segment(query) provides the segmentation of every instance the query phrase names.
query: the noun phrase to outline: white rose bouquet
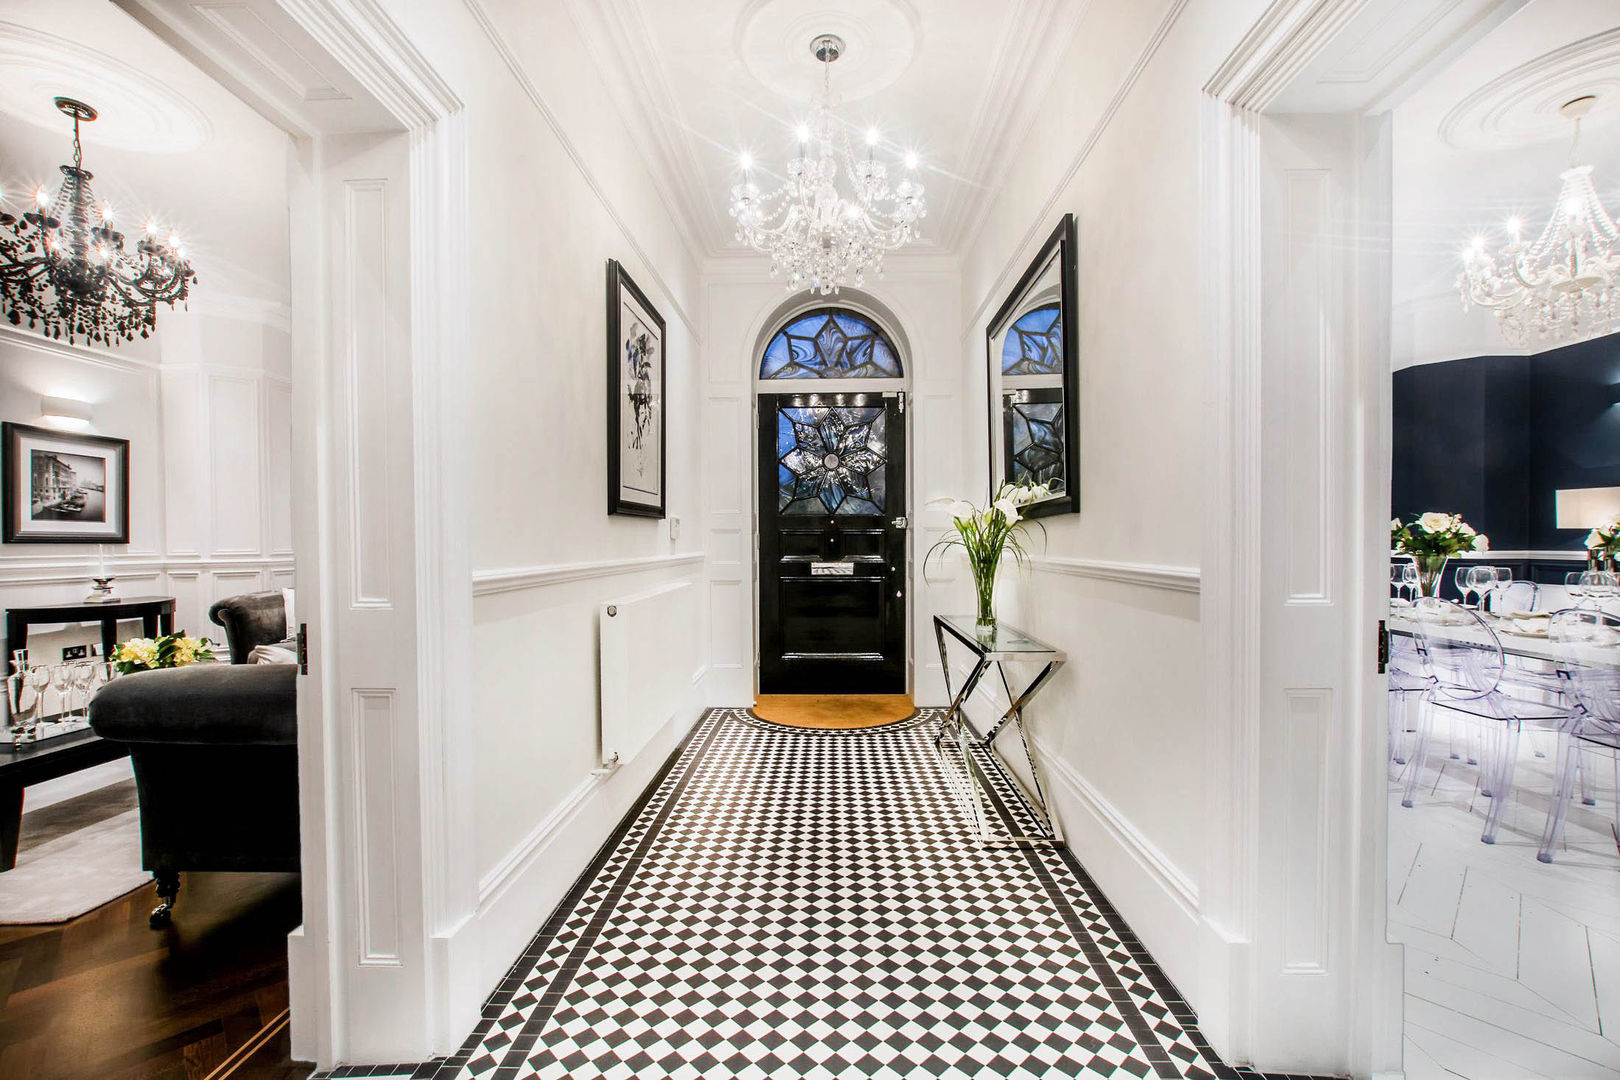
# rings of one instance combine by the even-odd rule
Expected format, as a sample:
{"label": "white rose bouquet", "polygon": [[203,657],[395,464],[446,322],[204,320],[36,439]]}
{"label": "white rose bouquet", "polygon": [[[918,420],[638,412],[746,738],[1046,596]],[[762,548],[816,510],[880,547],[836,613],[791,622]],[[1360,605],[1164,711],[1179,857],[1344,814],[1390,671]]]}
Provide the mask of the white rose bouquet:
{"label": "white rose bouquet", "polygon": [[210,641],[205,638],[190,637],[183,632],[152,638],[133,638],[117,644],[111,658],[120,673],[128,675],[138,671],[181,667],[214,660]]}
{"label": "white rose bouquet", "polygon": [[1592,529],[1585,541],[1585,547],[1593,558],[1620,554],[1620,515],[1618,515],[1606,525]]}
{"label": "white rose bouquet", "polygon": [[954,547],[961,547],[966,555],[974,577],[977,599],[977,629],[981,637],[993,637],[995,627],[994,594],[995,576],[1004,553],[1010,551],[1020,566],[1028,555],[1023,543],[1023,534],[1029,523],[1022,515],[1023,508],[1050,495],[1049,485],[1009,485],[1002,486],[991,505],[981,509],[964,500],[937,500],[941,504],[948,504],[954,530],[934,544],[924,559],[925,572],[928,558]]}
{"label": "white rose bouquet", "polygon": [[1398,517],[1391,521],[1392,550],[1413,557],[1418,572],[1422,591],[1425,596],[1437,596],[1437,589],[1446,561],[1451,557],[1465,551],[1484,552],[1489,551],[1489,540],[1462,519],[1460,515],[1430,511],[1403,525]]}

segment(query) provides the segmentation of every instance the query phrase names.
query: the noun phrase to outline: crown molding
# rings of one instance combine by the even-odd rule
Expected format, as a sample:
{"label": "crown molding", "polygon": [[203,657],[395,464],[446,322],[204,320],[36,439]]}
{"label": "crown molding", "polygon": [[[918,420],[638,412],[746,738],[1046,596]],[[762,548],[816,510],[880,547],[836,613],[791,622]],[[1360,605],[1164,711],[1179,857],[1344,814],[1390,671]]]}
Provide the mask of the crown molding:
{"label": "crown molding", "polygon": [[942,215],[949,225],[943,247],[961,252],[964,240],[977,234],[1011,168],[1012,153],[1025,142],[1067,50],[1073,42],[1092,0],[1022,0],[1013,8],[1004,27],[986,87],[969,126],[968,158],[960,164],[960,178],[947,197]]}
{"label": "crown molding", "polygon": [[289,300],[264,298],[243,294],[204,292],[191,298],[187,304],[187,311],[197,315],[259,324],[291,334],[291,308]]}
{"label": "crown molding", "polygon": [[689,125],[670,82],[667,70],[637,0],[565,0],[565,5],[581,33],[593,65],[601,73],[616,111],[632,132],[637,150],[659,186],[661,197],[667,192],[676,202],[670,209],[690,248],[704,258],[716,250],[711,238],[725,234],[725,226],[707,193],[704,172],[698,160]]}
{"label": "crown molding", "polygon": [[[463,0],[463,4],[510,73],[521,91],[539,113],[586,184],[637,257],[637,277],[652,282],[696,342],[702,343],[700,323],[681,301],[587,163],[578,146],[548,104],[480,0]],[[690,222],[664,199],[658,173],[653,172],[653,179],[688,257],[700,265],[705,251],[691,231]]]}
{"label": "crown molding", "polygon": [[35,330],[0,322],[0,343],[44,353],[64,359],[121,371],[151,374],[159,370],[161,366],[159,362],[116,353],[106,347],[71,344],[46,338]]}
{"label": "crown molding", "polygon": [[[1025,251],[1051,228],[1053,212],[1138,80],[1186,7],[1190,0],[1170,0],[1163,15],[1092,127],[1080,144],[1069,164],[1057,179],[1039,211],[1030,217],[1030,223],[1019,243],[1011,249],[1008,259],[962,326],[962,339],[969,338],[985,317],[991,305],[1001,297],[1008,279],[1025,264]],[[989,199],[960,250],[965,252],[977,243],[994,200]]]}

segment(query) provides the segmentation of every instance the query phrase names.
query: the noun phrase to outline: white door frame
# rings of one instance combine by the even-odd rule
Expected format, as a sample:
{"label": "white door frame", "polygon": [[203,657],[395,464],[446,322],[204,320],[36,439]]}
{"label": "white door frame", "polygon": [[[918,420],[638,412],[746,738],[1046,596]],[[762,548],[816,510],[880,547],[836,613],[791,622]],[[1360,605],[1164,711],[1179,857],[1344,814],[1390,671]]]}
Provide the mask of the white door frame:
{"label": "white door frame", "polygon": [[[456,479],[463,475],[461,370],[466,347],[455,326],[468,294],[467,138],[461,101],[374,0],[277,0],[281,7],[392,114],[409,140],[409,246],[389,257],[409,260],[411,402],[409,414],[388,417],[412,437],[413,560],[415,655],[400,657],[395,673],[401,685],[414,685],[415,711],[393,717],[397,767],[372,781],[390,785],[399,811],[414,823],[382,837],[363,838],[344,806],[361,763],[352,760],[352,706],[335,681],[346,643],[320,631],[333,623],[340,591],[335,580],[331,516],[351,509],[333,505],[334,477],[349,466],[345,453],[319,442],[332,401],[326,391],[346,357],[332,354],[326,284],[334,259],[321,237],[323,214],[318,205],[294,206],[295,273],[302,262],[304,281],[294,289],[295,393],[314,414],[315,445],[299,448],[294,484],[301,611],[311,613],[310,676],[300,681],[299,716],[304,922],[290,942],[293,1056],[326,1065],[383,1052],[387,1060],[420,1059],[451,1050],[474,1025],[481,993],[470,932],[478,899],[471,844],[473,793],[467,719],[454,690],[453,672],[467,670],[472,614],[468,533]],[[367,842],[420,847],[391,853],[390,864],[418,871],[403,882],[398,930],[422,961],[379,965],[359,947],[351,917],[367,894],[383,897],[401,881],[366,883],[352,853]],[[347,1006],[348,989],[364,968],[367,996],[380,993],[399,1008],[394,1021],[359,1022]],[[299,141],[299,157],[320,172],[319,136]]]}
{"label": "white door frame", "polygon": [[[1262,344],[1270,314],[1262,285],[1262,113],[1364,6],[1364,0],[1275,0],[1206,84],[1202,122],[1201,222],[1210,419],[1202,599],[1206,701],[1206,814],[1212,828],[1201,879],[1200,1023],[1227,1060],[1295,1072],[1302,1041],[1354,1076],[1400,1075],[1401,950],[1386,941],[1383,679],[1375,674],[1373,633],[1384,604],[1388,486],[1388,257],[1345,243],[1330,258],[1346,289],[1348,336],[1332,362],[1346,393],[1328,402],[1331,422],[1349,432],[1353,448],[1334,503],[1343,520],[1358,524],[1332,545],[1333,556],[1346,566],[1338,628],[1347,648],[1337,686],[1323,691],[1332,713],[1322,769],[1321,835],[1342,838],[1342,849],[1321,860],[1318,886],[1329,901],[1322,962],[1292,970],[1276,961],[1288,932],[1286,899],[1268,892],[1260,868],[1287,799],[1261,785],[1265,758],[1280,748],[1265,743],[1264,719],[1290,687],[1321,684],[1291,682],[1263,646],[1281,618],[1263,599],[1274,568],[1262,562],[1262,516],[1267,502],[1287,495],[1266,487],[1261,428],[1267,389],[1262,376]],[[1343,1003],[1338,1017],[1319,1020],[1320,1031],[1281,1030],[1276,1020],[1292,993]],[[1359,182],[1360,233],[1388,227],[1363,212],[1380,168],[1386,205],[1389,158],[1373,154]]]}

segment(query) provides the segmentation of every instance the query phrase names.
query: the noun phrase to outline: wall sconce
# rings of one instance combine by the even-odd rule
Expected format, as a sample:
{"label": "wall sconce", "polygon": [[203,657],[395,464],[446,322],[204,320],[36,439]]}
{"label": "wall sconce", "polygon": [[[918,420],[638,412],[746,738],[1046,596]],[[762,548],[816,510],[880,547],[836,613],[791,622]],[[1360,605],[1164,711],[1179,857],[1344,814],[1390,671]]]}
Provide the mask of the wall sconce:
{"label": "wall sconce", "polygon": [[89,403],[69,398],[50,396],[41,397],[41,412],[47,421],[53,422],[54,426],[70,428],[89,428],[93,415],[93,409]]}
{"label": "wall sconce", "polygon": [[1609,385],[1609,401],[1610,405],[1620,404],[1620,382]]}

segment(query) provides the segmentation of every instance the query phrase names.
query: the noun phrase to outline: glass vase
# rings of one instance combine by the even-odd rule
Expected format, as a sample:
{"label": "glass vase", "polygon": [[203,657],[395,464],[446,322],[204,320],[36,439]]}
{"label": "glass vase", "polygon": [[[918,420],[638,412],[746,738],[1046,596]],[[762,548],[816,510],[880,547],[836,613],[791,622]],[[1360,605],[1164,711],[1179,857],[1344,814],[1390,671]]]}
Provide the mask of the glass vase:
{"label": "glass vase", "polygon": [[1450,557],[1445,555],[1425,554],[1412,555],[1418,574],[1420,594],[1425,597],[1438,597],[1440,588],[1444,578],[1444,571]]}
{"label": "glass vase", "polygon": [[981,644],[989,645],[995,640],[997,625],[994,594],[996,568],[996,564],[983,567],[974,566],[974,574],[977,602],[975,634]]}

